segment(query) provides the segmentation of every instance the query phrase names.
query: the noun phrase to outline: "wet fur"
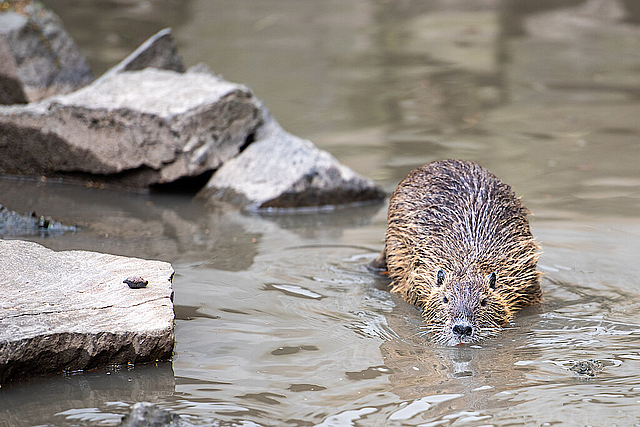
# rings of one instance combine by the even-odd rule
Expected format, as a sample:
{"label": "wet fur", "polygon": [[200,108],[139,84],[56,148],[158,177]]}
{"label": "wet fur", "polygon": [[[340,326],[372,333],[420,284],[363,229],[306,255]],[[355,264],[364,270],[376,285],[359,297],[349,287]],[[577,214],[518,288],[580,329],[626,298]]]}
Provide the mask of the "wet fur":
{"label": "wet fur", "polygon": [[[525,306],[541,301],[540,273],[536,271],[539,247],[533,238],[527,218],[529,212],[515,195],[510,186],[502,182],[489,171],[474,163],[460,160],[446,160],[431,163],[414,170],[398,185],[390,200],[384,250],[374,262],[374,266],[387,269],[391,280],[392,292],[398,293],[408,302],[422,308],[426,334],[441,344],[454,345],[463,342],[475,342],[493,335],[510,322],[515,312]],[[474,327],[471,336],[461,338],[451,331],[456,322]],[[437,276],[439,269],[445,273],[443,283],[438,287]],[[490,286],[489,277],[492,272],[496,273],[495,287]]]}

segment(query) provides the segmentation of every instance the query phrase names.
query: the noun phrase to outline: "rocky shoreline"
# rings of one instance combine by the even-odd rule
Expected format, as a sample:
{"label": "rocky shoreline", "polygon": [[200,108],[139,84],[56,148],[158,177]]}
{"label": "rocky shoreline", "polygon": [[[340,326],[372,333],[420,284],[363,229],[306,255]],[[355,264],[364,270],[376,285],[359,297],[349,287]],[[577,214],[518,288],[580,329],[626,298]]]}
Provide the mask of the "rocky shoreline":
{"label": "rocky shoreline", "polygon": [[[285,132],[247,86],[228,82],[201,65],[186,69],[169,28],[158,32],[112,69],[95,80],[84,58],[56,15],[39,4],[21,1],[0,12],[0,105],[0,175],[79,182],[89,187],[109,187],[125,190],[176,190],[191,194],[213,205],[228,205],[245,210],[325,209],[329,206],[380,201],[385,193],[371,180],[360,176],[308,141]],[[167,263],[79,251],[54,252],[34,243],[0,239],[3,267],[0,278],[4,290],[0,299],[0,384],[30,375],[92,369],[101,366],[169,359],[174,345],[174,317],[171,281],[174,269]],[[34,214],[21,215],[0,206],[0,237],[43,236],[80,231],[77,227],[64,225],[48,217]],[[126,285],[128,276],[149,284],[136,290]]]}
{"label": "rocky shoreline", "polygon": [[[13,84],[11,91],[27,93],[34,84],[22,78],[23,70],[33,71],[35,65],[29,65],[24,46],[34,42],[26,28],[40,28],[43,36],[54,34],[64,42],[46,44],[58,60],[62,76],[48,78],[52,83],[39,91],[53,96],[28,96],[29,103],[0,106],[0,175],[58,178],[140,189],[170,187],[195,194],[213,204],[229,204],[245,209],[309,208],[381,200],[385,194],[372,180],[359,176],[328,153],[318,149],[311,143],[283,130],[264,105],[246,86],[229,82],[217,76],[202,64],[186,69],[170,29],[165,29],[152,36],[130,55],[98,79],[92,80],[73,42],[64,30],[60,21],[43,12],[41,7],[28,4],[22,12],[12,11],[0,14],[0,50],[9,66],[0,68],[1,81]],[[77,85],[60,87],[56,82],[63,78]]]}

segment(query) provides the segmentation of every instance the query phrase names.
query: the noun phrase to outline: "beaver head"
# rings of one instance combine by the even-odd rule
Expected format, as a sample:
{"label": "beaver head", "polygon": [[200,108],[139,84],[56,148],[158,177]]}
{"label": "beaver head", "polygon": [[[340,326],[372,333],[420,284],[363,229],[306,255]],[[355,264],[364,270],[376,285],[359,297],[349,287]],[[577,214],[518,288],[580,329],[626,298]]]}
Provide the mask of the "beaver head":
{"label": "beaver head", "polygon": [[430,279],[431,284],[423,288],[421,295],[417,302],[422,308],[427,331],[433,336],[434,341],[447,345],[455,345],[463,343],[473,343],[497,334],[500,329],[511,320],[512,314],[508,301],[496,290],[497,278],[496,271],[486,274],[474,271],[468,272],[447,272],[441,269],[434,273],[434,277]]}

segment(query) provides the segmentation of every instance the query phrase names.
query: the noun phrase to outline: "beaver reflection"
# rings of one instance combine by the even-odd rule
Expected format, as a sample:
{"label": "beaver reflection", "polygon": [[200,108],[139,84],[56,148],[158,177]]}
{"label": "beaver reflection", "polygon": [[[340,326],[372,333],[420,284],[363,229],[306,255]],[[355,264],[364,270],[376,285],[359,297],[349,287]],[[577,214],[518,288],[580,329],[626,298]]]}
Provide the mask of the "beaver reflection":
{"label": "beaver reflection", "polygon": [[421,330],[435,342],[451,346],[463,343],[475,343],[495,335],[512,320],[514,313],[524,307],[541,301],[540,273],[536,271],[539,247],[533,238],[527,218],[529,212],[509,187],[487,170],[472,162],[457,160],[444,160],[430,163],[411,172],[396,188],[390,200],[384,250],[372,264],[376,268],[388,270],[392,290],[408,302],[421,308],[424,325]]}
{"label": "beaver reflection", "polygon": [[438,410],[448,413],[457,408],[461,410],[472,407],[500,406],[507,403],[493,398],[497,393],[518,389],[527,381],[526,374],[537,366],[521,366],[517,362],[524,360],[535,360],[539,351],[531,347],[527,332],[536,318],[536,310],[527,310],[524,316],[519,316],[517,326],[506,330],[495,339],[479,345],[442,346],[432,344],[416,333],[416,323],[421,321],[414,308],[398,300],[396,306],[391,312],[384,314],[388,327],[394,332],[395,338],[387,340],[379,347],[393,392],[404,400],[443,394],[460,395],[457,399],[449,401],[442,409],[437,406],[430,409],[429,416],[438,417]]}

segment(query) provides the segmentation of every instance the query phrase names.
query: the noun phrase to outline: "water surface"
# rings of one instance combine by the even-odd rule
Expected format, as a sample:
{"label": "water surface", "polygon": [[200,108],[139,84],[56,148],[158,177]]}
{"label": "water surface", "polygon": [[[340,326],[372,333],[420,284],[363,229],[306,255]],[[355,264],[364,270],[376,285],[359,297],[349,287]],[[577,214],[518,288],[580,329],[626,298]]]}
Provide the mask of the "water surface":
{"label": "water surface", "polygon": [[[364,267],[382,247],[386,212],[384,204],[293,215],[258,215],[211,208],[182,195],[134,194],[37,181],[0,180],[1,203],[14,210],[42,213],[83,228],[79,233],[34,240],[54,249],[83,249],[171,261],[175,269],[176,345],[173,362],[141,366],[126,366],[20,382],[0,388],[0,425],[116,425],[135,401],[151,401],[199,425],[322,426],[419,425],[634,425],[640,418],[640,266],[640,165],[639,137],[640,28],[637,15],[619,16],[614,2],[556,2],[556,9],[525,10],[516,2],[481,1],[468,8],[461,2],[312,1],[196,0],[184,3],[160,2],[56,2],[52,4],[99,72],[105,70],[155,30],[172,25],[188,65],[204,62],[227,79],[251,86],[285,128],[331,152],[342,162],[390,190],[413,168],[434,159],[454,157],[478,161],[512,186],[532,212],[532,230],[544,249],[540,262],[544,303],[521,312],[501,336],[474,346],[444,347],[432,345],[419,336],[420,312],[387,291],[385,280]],[[593,378],[581,377],[568,369],[576,360],[598,359],[605,368]]]}

